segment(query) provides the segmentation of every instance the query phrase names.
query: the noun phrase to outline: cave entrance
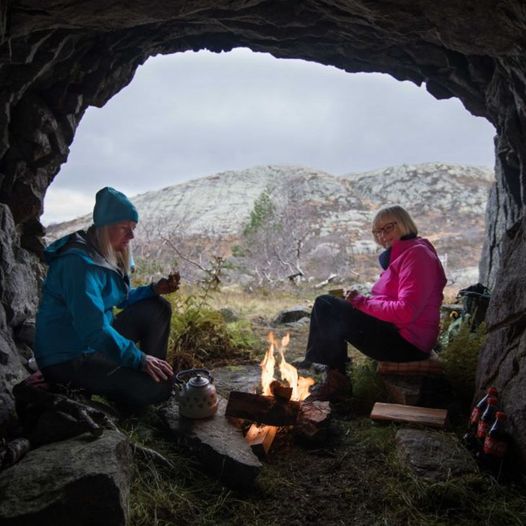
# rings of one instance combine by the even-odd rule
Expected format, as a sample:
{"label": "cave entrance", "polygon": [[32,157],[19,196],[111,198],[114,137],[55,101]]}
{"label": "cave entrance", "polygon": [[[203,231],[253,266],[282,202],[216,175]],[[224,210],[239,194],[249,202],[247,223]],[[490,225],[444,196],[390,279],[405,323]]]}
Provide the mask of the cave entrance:
{"label": "cave entrance", "polygon": [[[309,168],[308,178],[317,172],[338,176],[377,170],[386,187],[364,197],[380,204],[395,201],[407,206],[417,216],[422,215],[422,231],[433,237],[451,270],[453,286],[465,286],[477,280],[477,265],[484,234],[483,203],[490,180],[455,165],[492,165],[492,126],[484,119],[471,116],[456,99],[438,101],[413,83],[400,82],[385,74],[349,74],[336,68],[299,60],[283,60],[242,47],[227,53],[189,52],[151,58],[137,72],[131,85],[111,99],[103,109],[90,108],[78,129],[69,159],[48,191],[43,219],[44,224],[74,218],[91,210],[95,193],[103,185],[115,186],[131,196],[227,171],[241,172],[259,167],[284,166]],[[376,251],[364,223],[364,233],[351,235],[354,257],[370,256]],[[478,184],[470,210],[460,210],[462,195]],[[153,234],[153,215],[146,213],[147,222],[139,228],[139,243],[146,243],[141,229]],[[317,258],[330,257],[332,240],[326,239]],[[236,217],[248,216],[251,205],[235,211]],[[248,201],[255,202],[264,188],[254,195],[245,189]],[[447,195],[451,200],[456,192],[458,204],[443,202]],[[215,222],[206,209],[199,216],[207,216],[210,225]],[[362,180],[359,191],[368,193]],[[283,168],[283,177],[294,176]],[[464,225],[463,233],[458,232],[458,224]],[[396,174],[380,173],[388,168]],[[216,202],[217,209],[226,203]],[[169,222],[169,217],[156,221]]]}

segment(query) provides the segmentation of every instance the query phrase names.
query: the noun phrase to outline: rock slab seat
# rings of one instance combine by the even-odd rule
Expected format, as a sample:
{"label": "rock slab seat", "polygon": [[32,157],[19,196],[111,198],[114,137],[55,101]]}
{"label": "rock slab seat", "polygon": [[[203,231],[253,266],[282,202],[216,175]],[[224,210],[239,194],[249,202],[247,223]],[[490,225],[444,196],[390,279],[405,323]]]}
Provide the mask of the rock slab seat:
{"label": "rock slab seat", "polygon": [[128,503],[131,475],[132,458],[128,439],[118,431],[105,431],[100,438],[95,439],[86,434],[73,439],[54,443],[32,450],[19,463],[0,473],[0,526],[20,526],[24,525],[83,526],[102,525],[113,526],[126,525],[128,521]]}
{"label": "rock slab seat", "polygon": [[381,378],[391,401],[398,404],[434,407],[446,407],[449,400],[449,385],[444,373],[444,367],[437,354],[432,350],[430,357],[425,360],[401,363],[384,361],[378,363],[377,372]]}
{"label": "rock slab seat", "polygon": [[180,416],[177,403],[173,399],[160,410],[161,415],[180,444],[188,448],[201,462],[204,468],[230,486],[241,488],[246,488],[254,483],[261,469],[262,465],[243,436],[241,430],[229,423],[225,416],[226,400],[219,396],[219,406],[216,415],[208,419],[193,420]]}
{"label": "rock slab seat", "polygon": [[462,446],[454,434],[431,430],[401,429],[396,433],[396,441],[398,456],[417,477],[433,482],[449,481],[452,477],[458,477],[466,474],[477,473],[478,469],[476,464],[469,452]]}

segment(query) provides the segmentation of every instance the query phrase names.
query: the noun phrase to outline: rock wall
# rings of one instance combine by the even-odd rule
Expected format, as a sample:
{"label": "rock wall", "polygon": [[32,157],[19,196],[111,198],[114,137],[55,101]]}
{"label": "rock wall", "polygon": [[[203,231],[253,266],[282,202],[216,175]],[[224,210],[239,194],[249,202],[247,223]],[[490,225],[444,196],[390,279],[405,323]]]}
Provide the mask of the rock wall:
{"label": "rock wall", "polygon": [[[277,57],[301,58],[335,66],[350,72],[385,72],[401,80],[425,83],[429,92],[437,98],[458,97],[470,113],[485,117],[495,125],[497,181],[488,214],[488,236],[481,267],[484,279],[493,284],[505,309],[492,302],[491,327],[503,338],[514,342],[512,363],[523,364],[524,345],[522,341],[524,310],[516,295],[500,296],[504,277],[516,275],[505,257],[499,260],[501,234],[511,228],[512,244],[522,247],[524,242],[525,176],[526,63],[525,44],[526,14],[521,0],[482,1],[430,0],[368,0],[288,2],[284,0],[192,0],[176,3],[165,0],[91,1],[13,0],[0,3],[0,202],[8,206],[3,207],[2,234],[5,238],[0,294],[6,321],[1,323],[3,368],[15,370],[20,360],[15,340],[36,302],[35,256],[41,252],[43,230],[39,220],[45,191],[65,161],[79,121],[88,105],[100,106],[131,81],[136,67],[152,55],[193,49],[228,50],[239,45],[271,53]],[[484,387],[489,378],[501,379],[495,356],[503,352],[493,334],[481,358],[479,385]],[[505,393],[506,409],[511,415],[526,410],[526,403]],[[13,293],[19,274],[28,290],[23,307],[17,306],[20,296]],[[523,455],[526,460],[526,437],[513,427]],[[514,286],[524,296],[526,284],[517,279]],[[502,382],[503,390],[511,388],[509,382]],[[13,275],[7,268],[23,269]],[[6,376],[5,386],[13,381]]]}
{"label": "rock wall", "polygon": [[10,388],[27,374],[23,366],[31,355],[31,350],[28,345],[32,342],[31,320],[35,311],[38,286],[38,272],[37,257],[20,247],[20,239],[17,233],[11,210],[6,204],[0,203],[0,364],[0,437],[4,434],[14,422],[14,409],[10,392]]}

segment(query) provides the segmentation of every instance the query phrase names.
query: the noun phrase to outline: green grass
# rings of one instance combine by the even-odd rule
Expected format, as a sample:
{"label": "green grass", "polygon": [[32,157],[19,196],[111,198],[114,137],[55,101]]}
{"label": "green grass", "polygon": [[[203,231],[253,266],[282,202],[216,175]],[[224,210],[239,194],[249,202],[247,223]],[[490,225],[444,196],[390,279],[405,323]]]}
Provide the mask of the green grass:
{"label": "green grass", "polygon": [[[353,358],[352,379],[353,383],[352,410],[350,416],[335,414],[328,443],[313,449],[295,443],[290,432],[280,431],[253,489],[241,492],[226,487],[203,471],[199,463],[166,432],[153,410],[139,419],[131,419],[125,423],[126,431],[132,440],[158,451],[173,464],[173,468],[137,456],[130,499],[130,524],[134,526],[209,525],[289,526],[312,524],[368,526],[372,525],[489,526],[526,524],[526,498],[523,487],[501,484],[485,473],[477,473],[435,483],[416,478],[398,458],[395,442],[397,426],[373,424],[367,416],[374,402],[386,399],[375,371],[376,363],[351,350]],[[188,291],[173,296],[174,314],[171,339],[172,354],[189,354],[195,365],[241,364],[267,345],[255,336],[247,319],[263,316],[270,320],[282,307],[310,301],[290,292],[270,292],[266,295],[247,295],[233,289],[222,295],[208,294],[206,298],[201,297],[198,290]],[[475,365],[484,337],[482,329],[475,333],[461,331],[442,352],[448,376],[456,392],[468,406],[473,393]],[[227,324],[218,311],[227,304],[242,320]]]}
{"label": "green grass", "polygon": [[355,413],[359,415],[369,415],[376,401],[385,401],[386,397],[385,389],[381,381],[376,372],[377,362],[371,359],[359,356],[356,351],[352,353],[353,359],[353,365],[351,370],[352,390],[353,394],[352,401],[352,408]]}
{"label": "green grass", "polygon": [[486,331],[485,324],[482,324],[472,333],[468,323],[463,323],[460,327],[458,333],[450,338],[444,350],[440,353],[440,357],[444,365],[445,371],[452,388],[463,407],[467,411],[471,403],[475,390],[475,377],[478,359],[481,350],[486,340]]}
{"label": "green grass", "polygon": [[395,447],[396,425],[379,426],[371,423],[368,418],[358,418],[348,422],[336,422],[338,430],[320,449],[310,449],[294,444],[290,435],[282,430],[253,490],[241,492],[229,489],[202,471],[197,463],[157,428],[148,433],[142,432],[142,437],[147,436],[146,446],[155,447],[173,463],[173,469],[140,458],[136,460],[130,500],[131,524],[135,526],[208,525],[241,525],[262,526],[288,524],[346,524],[367,525],[371,524],[404,525],[503,525],[518,526],[526,522],[526,498],[520,487],[502,485],[484,474],[474,474],[438,483],[425,482],[414,477],[398,459]]}
{"label": "green grass", "polygon": [[172,304],[173,311],[169,344],[168,359],[176,364],[177,370],[192,367],[210,367],[248,360],[252,358],[252,351],[258,342],[253,333],[249,322],[244,320],[228,323],[224,319],[220,311],[209,306],[207,299],[190,293],[177,293],[168,297]]}

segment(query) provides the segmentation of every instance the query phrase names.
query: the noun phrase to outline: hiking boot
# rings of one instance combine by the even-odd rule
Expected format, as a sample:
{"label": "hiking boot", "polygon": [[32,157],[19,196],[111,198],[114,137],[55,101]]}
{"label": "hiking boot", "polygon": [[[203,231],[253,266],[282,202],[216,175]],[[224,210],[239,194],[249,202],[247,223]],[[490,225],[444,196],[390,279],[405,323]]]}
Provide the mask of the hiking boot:
{"label": "hiking boot", "polygon": [[326,375],[326,379],[323,383],[315,385],[312,389],[310,395],[305,399],[308,401],[326,401],[335,402],[347,399],[351,396],[351,382],[348,376],[336,369],[329,369]]}
{"label": "hiking boot", "polygon": [[305,358],[299,358],[290,362],[295,368],[299,369],[306,370],[306,371],[311,369],[318,373],[327,372],[328,366],[319,363],[313,362]]}
{"label": "hiking boot", "polygon": [[300,358],[293,360],[291,363],[295,368],[307,370],[311,368],[313,364],[314,363],[305,358]]}

